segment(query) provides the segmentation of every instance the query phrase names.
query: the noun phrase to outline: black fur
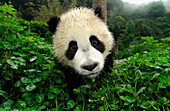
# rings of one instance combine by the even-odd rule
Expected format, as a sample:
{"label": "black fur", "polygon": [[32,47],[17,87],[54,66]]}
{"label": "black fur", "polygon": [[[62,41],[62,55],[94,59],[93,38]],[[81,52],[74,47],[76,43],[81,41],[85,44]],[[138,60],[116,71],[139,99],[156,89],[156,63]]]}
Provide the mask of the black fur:
{"label": "black fur", "polygon": [[85,84],[85,81],[83,80],[83,76],[82,76],[76,72],[75,71],[73,68],[69,67],[62,66],[64,65],[62,63],[58,63],[58,65],[59,69],[63,72],[66,80],[67,86],[68,89],[70,94],[69,95],[71,99],[76,100],[77,95],[72,91],[74,90],[72,89],[77,88],[83,84]]}
{"label": "black fur", "polygon": [[66,57],[70,60],[72,60],[74,57],[76,53],[78,48],[77,43],[76,41],[71,41],[69,44],[68,48],[65,55],[66,55]]}
{"label": "black fur", "polygon": [[98,7],[94,9],[95,11],[94,10],[95,15],[97,15],[100,19],[104,21],[104,17],[102,13],[102,8],[100,7]]}
{"label": "black fur", "polygon": [[114,49],[112,49],[110,54],[106,57],[103,70],[101,72],[97,78],[96,76],[96,80],[100,80],[103,76],[105,74],[109,72],[110,74],[111,70],[110,68],[112,68],[114,63],[113,59],[114,55]]}
{"label": "black fur", "polygon": [[[77,88],[86,83],[85,80],[89,79],[90,78],[86,78],[86,77],[79,74],[72,68],[70,67],[66,67],[61,64],[63,63],[59,63],[59,65],[58,65],[60,69],[64,74],[66,79],[67,85],[67,86],[69,90],[70,95],[69,95],[71,99],[76,100],[77,95],[72,91],[74,90],[72,89]],[[100,76],[96,77],[97,82],[98,81],[102,79],[103,75],[109,72],[111,72],[111,69],[109,69],[113,67],[113,59],[114,51],[111,51],[111,55],[110,53],[105,60],[104,68],[103,69],[99,75]]]}
{"label": "black fur", "polygon": [[102,42],[98,40],[96,36],[92,35],[89,39],[90,41],[92,46],[102,53],[105,51],[105,47],[103,43]]}
{"label": "black fur", "polygon": [[56,29],[57,26],[60,20],[60,18],[56,16],[54,16],[50,17],[51,18],[47,21],[48,27],[49,25],[49,30],[53,33],[55,33]]}

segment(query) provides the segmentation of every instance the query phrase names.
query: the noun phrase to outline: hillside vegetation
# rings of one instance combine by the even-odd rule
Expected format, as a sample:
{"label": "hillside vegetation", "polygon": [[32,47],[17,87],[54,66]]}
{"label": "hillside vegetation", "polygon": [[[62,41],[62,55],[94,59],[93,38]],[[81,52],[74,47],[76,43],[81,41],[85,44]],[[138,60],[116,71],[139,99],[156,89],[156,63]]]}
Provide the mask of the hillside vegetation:
{"label": "hillside vegetation", "polygon": [[30,21],[30,22],[17,18],[15,9],[10,5],[5,4],[0,6],[0,79],[0,111],[21,111],[19,110],[27,111],[38,111],[42,110],[53,111],[71,110],[78,111],[107,111],[114,110],[121,111],[134,110],[132,111],[149,110],[168,111],[170,106],[170,77],[169,73],[170,67],[170,37],[166,37],[158,39],[154,37],[141,37],[140,41],[137,45],[131,44],[127,49],[119,51],[116,56],[117,58],[120,56],[122,64],[115,64],[111,69],[113,73],[106,73],[100,82],[92,80],[87,82],[87,84],[73,90],[78,96],[76,101],[71,100],[69,97],[64,75],[57,67],[57,63],[53,51],[51,43],[51,34],[47,30],[47,25],[42,22]]}

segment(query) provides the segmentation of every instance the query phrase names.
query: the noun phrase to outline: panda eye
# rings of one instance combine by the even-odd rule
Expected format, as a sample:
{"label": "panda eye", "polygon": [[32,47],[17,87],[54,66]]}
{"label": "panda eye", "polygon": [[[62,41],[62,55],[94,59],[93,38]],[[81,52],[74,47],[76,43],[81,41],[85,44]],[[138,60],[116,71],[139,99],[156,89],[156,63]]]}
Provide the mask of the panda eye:
{"label": "panda eye", "polygon": [[92,45],[95,46],[98,44],[98,41],[94,39],[92,41]]}
{"label": "panda eye", "polygon": [[72,60],[74,57],[78,49],[77,42],[75,41],[70,41],[69,43],[68,50],[67,48],[65,55],[66,53],[66,57],[70,60]]}
{"label": "panda eye", "polygon": [[92,46],[96,49],[102,53],[103,53],[105,49],[105,45],[96,37],[97,36],[91,35],[89,39]]}
{"label": "panda eye", "polygon": [[77,46],[75,45],[71,46],[70,49],[74,51],[75,50],[77,50]]}
{"label": "panda eye", "polygon": [[76,51],[78,49],[77,44],[77,42],[73,41],[71,41],[69,45],[69,49],[72,51]]}

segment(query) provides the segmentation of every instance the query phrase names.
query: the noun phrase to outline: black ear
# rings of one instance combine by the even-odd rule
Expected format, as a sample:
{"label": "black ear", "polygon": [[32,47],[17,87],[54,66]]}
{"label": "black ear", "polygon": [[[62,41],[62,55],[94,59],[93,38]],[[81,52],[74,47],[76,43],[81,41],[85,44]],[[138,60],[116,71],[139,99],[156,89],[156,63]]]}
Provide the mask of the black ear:
{"label": "black ear", "polygon": [[52,16],[52,18],[51,16],[47,22],[48,26],[49,26],[49,30],[53,33],[55,33],[56,29],[57,26],[60,20],[60,18],[56,16]]}
{"label": "black ear", "polygon": [[93,10],[96,10],[94,11],[95,15],[97,15],[100,19],[104,21],[104,17],[102,13],[102,9],[99,5],[99,7],[97,7]]}

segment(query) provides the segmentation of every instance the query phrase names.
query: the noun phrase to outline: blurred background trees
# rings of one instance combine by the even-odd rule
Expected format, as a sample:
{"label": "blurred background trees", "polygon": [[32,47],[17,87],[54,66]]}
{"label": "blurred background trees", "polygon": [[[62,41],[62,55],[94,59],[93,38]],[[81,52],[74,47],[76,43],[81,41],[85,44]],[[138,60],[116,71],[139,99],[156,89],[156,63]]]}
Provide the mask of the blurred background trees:
{"label": "blurred background trees", "polygon": [[[123,51],[124,49],[129,47],[129,45],[136,44],[140,43],[142,35],[143,36],[153,36],[158,40],[162,38],[169,37],[170,35],[170,0],[158,1],[152,2],[148,4],[142,4],[138,5],[129,3],[128,2],[124,2],[121,0],[107,0],[107,24],[110,30],[113,34],[115,38],[115,40],[119,42],[119,51]],[[46,22],[46,21],[51,15],[55,15],[59,16],[63,13],[67,11],[68,9],[76,7],[87,7],[91,8],[92,6],[92,0],[14,0],[0,0],[1,4],[7,3],[13,5],[15,9],[19,12],[18,14],[18,18],[21,18],[30,21],[32,20]]]}

